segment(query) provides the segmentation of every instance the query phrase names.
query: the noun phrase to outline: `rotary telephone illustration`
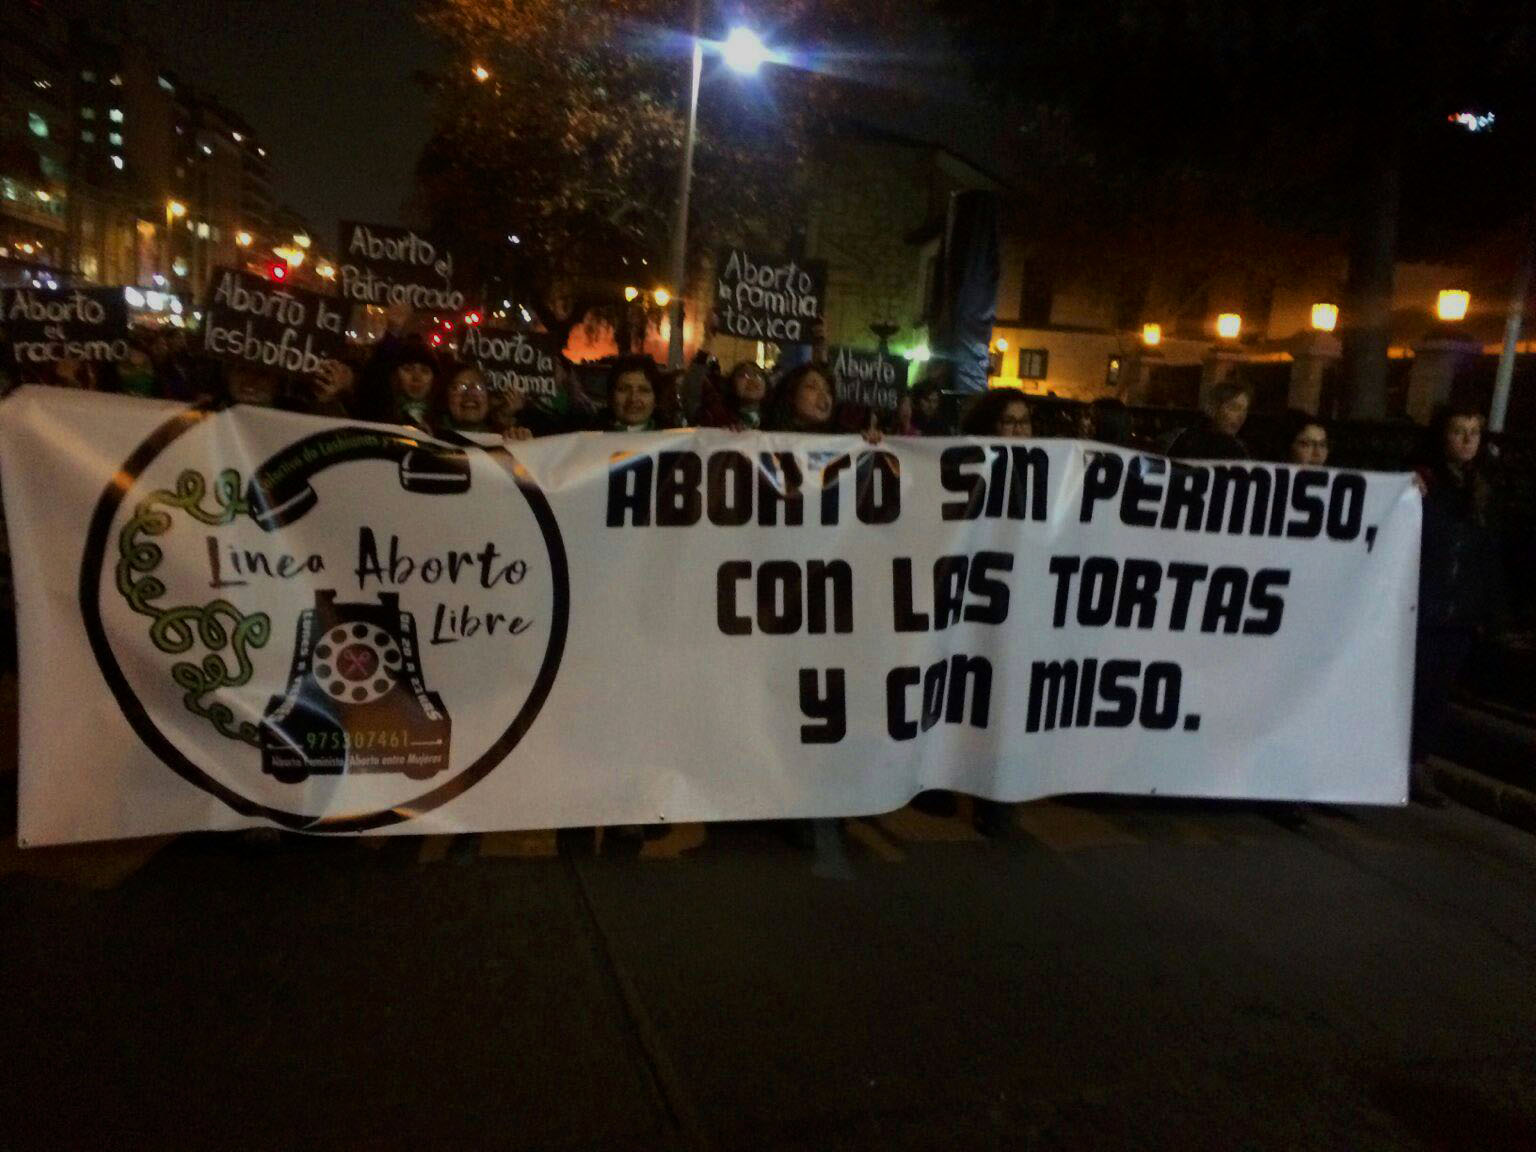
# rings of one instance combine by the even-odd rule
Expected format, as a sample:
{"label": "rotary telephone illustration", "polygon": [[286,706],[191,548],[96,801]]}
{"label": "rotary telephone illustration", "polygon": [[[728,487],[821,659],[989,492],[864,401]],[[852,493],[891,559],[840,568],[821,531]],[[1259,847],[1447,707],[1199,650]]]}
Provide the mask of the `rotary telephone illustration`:
{"label": "rotary telephone illustration", "polygon": [[452,722],[439,694],[427,690],[419,664],[419,648],[413,615],[400,611],[398,593],[382,593],[377,603],[337,601],[334,590],[317,591],[314,606],[301,614],[286,694],[269,698],[261,729],[263,771],[284,783],[299,783],[312,774],[400,772],[413,779],[426,779],[448,768]]}
{"label": "rotary telephone illustration", "polygon": [[[448,768],[452,722],[440,696],[425,687],[414,617],[400,610],[398,593],[381,593],[377,602],[337,602],[335,590],[316,591],[314,606],[301,613],[286,693],[269,699],[261,727],[262,770],[283,783],[299,783],[313,774],[400,772],[413,779],[427,779]],[[334,464],[361,459],[396,460],[400,485],[408,492],[439,495],[465,492],[470,487],[470,467],[463,449],[432,444],[395,431],[350,427],[323,431],[290,445],[266,461],[253,475],[247,494],[251,517],[269,532],[299,520],[319,502],[310,482],[315,473]]]}

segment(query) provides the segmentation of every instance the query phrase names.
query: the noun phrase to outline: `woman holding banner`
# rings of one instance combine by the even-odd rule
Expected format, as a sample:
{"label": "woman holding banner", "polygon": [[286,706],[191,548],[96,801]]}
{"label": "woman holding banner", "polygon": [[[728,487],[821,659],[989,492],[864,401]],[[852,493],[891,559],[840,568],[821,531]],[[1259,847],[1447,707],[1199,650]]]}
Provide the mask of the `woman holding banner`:
{"label": "woman holding banner", "polygon": [[[836,403],[829,370],[821,362],[811,362],[796,367],[785,377],[776,390],[766,418],[761,425],[767,431],[833,434],[844,430],[837,425]],[[870,444],[878,443],[884,438],[872,420],[870,426],[860,434]]]}
{"label": "woman holding banner", "polygon": [[649,356],[638,355],[619,358],[611,368],[607,382],[607,407],[606,430],[622,432],[654,431],[658,426],[656,419],[658,374],[655,363]]}

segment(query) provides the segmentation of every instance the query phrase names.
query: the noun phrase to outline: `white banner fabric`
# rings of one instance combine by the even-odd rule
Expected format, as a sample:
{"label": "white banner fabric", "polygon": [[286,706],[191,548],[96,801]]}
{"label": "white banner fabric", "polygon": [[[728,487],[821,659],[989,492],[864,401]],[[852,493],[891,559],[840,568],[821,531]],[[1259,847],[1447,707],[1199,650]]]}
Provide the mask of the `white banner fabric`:
{"label": "white banner fabric", "polygon": [[405,429],[241,408],[207,412],[167,403],[28,387],[0,404],[0,465],[17,589],[21,678],[20,840],[40,844],[267,824],[319,832],[425,833],[879,813],[933,787],[1006,801],[1084,792],[1400,804],[1406,796],[1421,503],[1409,476],[1257,464],[1187,464],[1081,442],[855,438],[692,431],[627,435],[588,433],[514,444],[430,440]]}

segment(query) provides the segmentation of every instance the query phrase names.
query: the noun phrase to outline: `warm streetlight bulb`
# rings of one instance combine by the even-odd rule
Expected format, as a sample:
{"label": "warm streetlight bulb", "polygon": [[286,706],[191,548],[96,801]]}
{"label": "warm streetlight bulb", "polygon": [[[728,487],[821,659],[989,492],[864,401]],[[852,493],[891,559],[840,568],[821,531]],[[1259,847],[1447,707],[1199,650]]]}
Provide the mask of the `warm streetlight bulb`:
{"label": "warm streetlight bulb", "polygon": [[1336,328],[1339,312],[1338,306],[1330,303],[1317,303],[1312,306],[1311,313],[1311,324],[1314,330],[1325,332],[1333,332]]}
{"label": "warm streetlight bulb", "polygon": [[184,204],[175,200],[171,200],[167,202],[167,210],[170,216],[178,219],[184,217],[187,210]]}
{"label": "warm streetlight bulb", "polygon": [[1464,290],[1442,290],[1438,296],[1436,309],[1439,319],[1446,322],[1462,321],[1467,315],[1470,304],[1470,294]]}
{"label": "warm streetlight bulb", "polygon": [[656,288],[653,293],[653,298],[657,307],[665,307],[670,303],[671,295],[669,291],[664,288]]}
{"label": "warm streetlight bulb", "polygon": [[768,49],[756,32],[743,26],[732,29],[721,48],[722,56],[729,67],[742,74],[754,74],[769,57]]}
{"label": "warm streetlight bulb", "polygon": [[1223,339],[1234,340],[1239,337],[1241,330],[1241,316],[1233,313],[1226,313],[1218,316],[1216,326],[1218,335]]}
{"label": "warm streetlight bulb", "polygon": [[636,300],[639,294],[639,290],[634,286],[627,286],[624,290],[624,298],[629,302]]}
{"label": "warm streetlight bulb", "polygon": [[321,263],[316,266],[316,274],[325,280],[333,279],[335,275],[335,270],[334,266],[328,263]]}
{"label": "warm streetlight bulb", "polygon": [[476,80],[482,83],[489,79],[490,75],[489,70],[480,64],[475,64],[472,69],[472,73]]}
{"label": "warm streetlight bulb", "polygon": [[253,235],[248,231],[242,230],[236,233],[236,242],[239,247],[249,247],[253,242]]}
{"label": "warm streetlight bulb", "polygon": [[1157,347],[1162,341],[1162,332],[1160,324],[1154,323],[1145,323],[1142,328],[1141,338],[1144,345],[1148,347]]}
{"label": "warm streetlight bulb", "polygon": [[307,249],[311,246],[312,241],[308,234],[304,233],[298,233],[293,236],[294,241],[300,248]]}
{"label": "warm streetlight bulb", "polygon": [[998,337],[995,342],[995,349],[999,352],[1007,352],[1009,345],[1007,338]]}

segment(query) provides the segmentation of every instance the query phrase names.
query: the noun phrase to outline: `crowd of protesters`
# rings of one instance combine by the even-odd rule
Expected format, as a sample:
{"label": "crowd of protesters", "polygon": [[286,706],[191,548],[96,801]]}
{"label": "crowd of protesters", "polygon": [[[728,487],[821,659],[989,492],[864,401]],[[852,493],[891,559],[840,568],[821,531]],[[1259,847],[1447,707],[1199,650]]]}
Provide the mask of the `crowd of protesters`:
{"label": "crowd of protesters", "polygon": [[[646,356],[620,356],[593,373],[559,360],[553,399],[491,388],[481,370],[412,336],[392,334],[370,348],[353,348],[349,361],[329,360],[311,377],[293,377],[204,359],[191,353],[183,331],[168,329],[134,336],[127,359],[107,366],[61,360],[36,379],[0,381],[0,388],[31,382],[187,402],[244,404],[405,425],[433,434],[492,433],[513,441],[572,431],[638,432],[692,426],[744,431],[857,433],[874,442],[889,436],[1067,437],[1156,452],[1179,460],[1268,460],[1315,468],[1329,464],[1329,427],[1313,416],[1293,411],[1267,423],[1266,444],[1244,439],[1252,396],[1240,383],[1218,384],[1199,418],[1154,442],[1136,436],[1130,409],[1116,399],[1042,404],[1016,388],[995,388],[962,405],[934,380],[924,380],[902,396],[894,413],[878,413],[837,402],[833,374],[821,360],[799,358],[776,373],[747,360],[725,370],[703,351],[685,373],[667,373]],[[1424,505],[1414,731],[1416,755],[1440,741],[1453,685],[1480,637],[1496,626],[1505,603],[1501,547],[1482,418],[1477,411],[1445,410],[1427,432],[1415,464]]]}

